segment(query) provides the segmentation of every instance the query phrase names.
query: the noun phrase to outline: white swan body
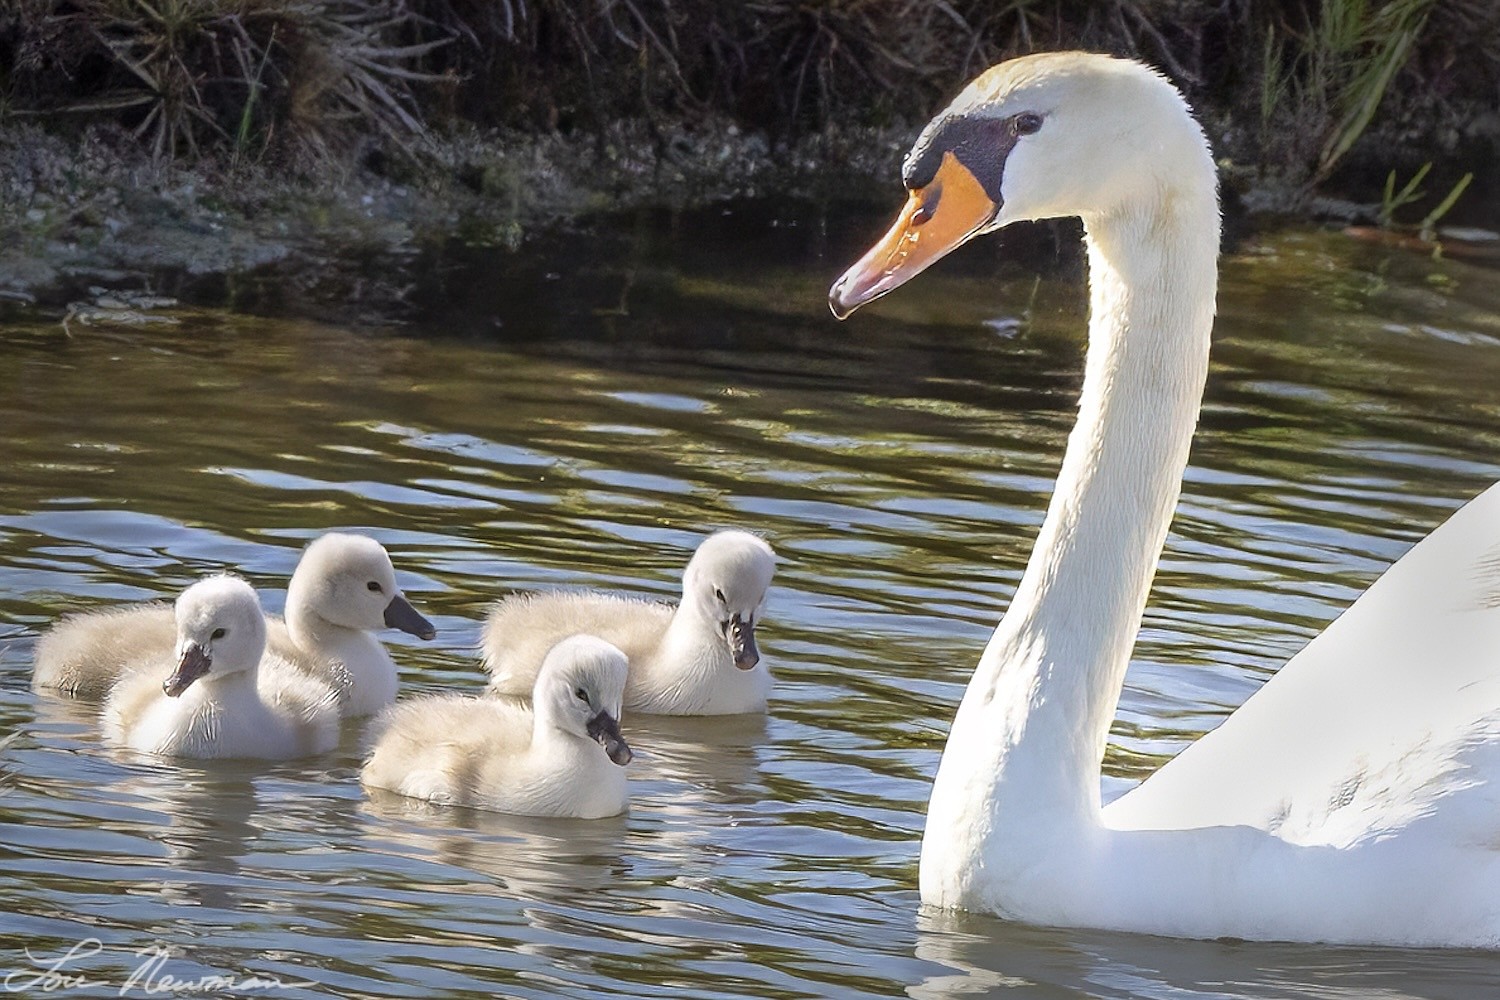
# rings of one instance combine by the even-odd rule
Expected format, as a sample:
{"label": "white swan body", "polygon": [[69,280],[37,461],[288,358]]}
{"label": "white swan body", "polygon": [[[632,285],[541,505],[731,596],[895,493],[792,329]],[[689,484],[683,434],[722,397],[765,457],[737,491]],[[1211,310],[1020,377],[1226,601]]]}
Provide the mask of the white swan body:
{"label": "white swan body", "polygon": [[[285,620],[272,616],[268,621],[268,643],[273,653],[338,689],[346,716],[368,715],[395,700],[397,667],[373,632],[389,625],[430,640],[434,628],[410,606],[397,584],[388,554],[376,541],[362,536],[329,532],[307,547],[289,583]],[[38,639],[32,685],[91,700],[103,699],[128,665],[149,658],[170,655],[177,641],[173,605],[152,601],[143,605],[68,615]]]}
{"label": "white swan body", "polygon": [[238,578],[222,576],[205,579],[185,590],[175,603],[176,653],[169,656],[152,655],[128,668],[103,705],[103,732],[109,742],[147,753],[194,758],[286,759],[331,750],[338,740],[338,693],[266,650],[266,626],[259,600],[248,584]]}
{"label": "white swan body", "polygon": [[488,617],[483,636],[484,665],[493,675],[491,689],[502,694],[528,693],[545,654],[560,638],[577,633],[596,635],[621,648],[631,664],[623,702],[627,710],[648,714],[715,715],[765,711],[772,678],[756,647],[754,628],[759,623],[774,570],[774,552],[761,538],[743,531],[720,531],[708,537],[698,547],[683,573],[683,599],[675,609],[668,605],[591,592],[564,592],[513,595],[497,603]]}
{"label": "white swan body", "polygon": [[575,636],[558,643],[545,657],[529,703],[517,698],[432,695],[406,700],[386,710],[372,725],[374,745],[360,777],[365,785],[436,803],[526,815],[593,819],[616,815],[626,810],[628,794],[624,768],[632,754],[617,728],[628,665],[622,651],[592,636]]}
{"label": "white swan body", "polygon": [[1174,87],[1141,65],[1097,55],[1063,53],[1015,59],[982,75],[923,133],[904,167],[911,200],[891,233],[833,287],[830,302],[840,316],[895,287],[971,236],[1023,219],[1080,214],[1085,226],[1091,289],[1090,341],[1079,415],[1027,570],[962,699],[934,783],[921,851],[920,891],[928,905],[979,910],[1029,922],[1175,935],[1398,945],[1500,948],[1500,487],[1493,487],[1412,550],[1346,613],[1225,722],[1131,792],[1101,809],[1099,769],[1134,638],[1180,488],[1205,378],[1216,283],[1218,216],[1214,166],[1200,131]]}

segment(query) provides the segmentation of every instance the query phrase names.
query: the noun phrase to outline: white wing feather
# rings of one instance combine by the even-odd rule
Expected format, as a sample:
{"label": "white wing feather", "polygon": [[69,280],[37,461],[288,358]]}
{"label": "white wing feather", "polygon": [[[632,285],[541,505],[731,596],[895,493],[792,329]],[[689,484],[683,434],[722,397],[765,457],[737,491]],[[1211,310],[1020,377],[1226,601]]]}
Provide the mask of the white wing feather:
{"label": "white wing feather", "polygon": [[1244,824],[1294,843],[1346,847],[1404,832],[1433,837],[1445,844],[1500,847],[1500,632],[1500,489],[1499,483],[1465,506],[1406,554],[1342,615],[1223,723],[1105,810],[1106,825],[1119,829],[1178,829]]}

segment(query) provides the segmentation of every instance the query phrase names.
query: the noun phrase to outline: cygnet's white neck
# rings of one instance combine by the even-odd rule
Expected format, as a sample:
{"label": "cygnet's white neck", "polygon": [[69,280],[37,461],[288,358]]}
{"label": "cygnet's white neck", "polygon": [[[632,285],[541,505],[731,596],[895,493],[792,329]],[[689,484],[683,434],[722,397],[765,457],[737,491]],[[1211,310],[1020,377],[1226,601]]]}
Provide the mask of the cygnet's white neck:
{"label": "cygnet's white neck", "polygon": [[566,742],[571,735],[564,725],[562,716],[549,697],[538,697],[533,693],[531,706],[532,712],[532,728],[531,745],[534,751],[539,746],[548,746]]}
{"label": "cygnet's white neck", "polygon": [[289,589],[285,617],[289,635],[298,648],[315,657],[336,665],[342,676],[335,676],[333,683],[340,688],[347,684],[348,700],[343,709],[346,715],[357,716],[370,714],[395,700],[398,682],[395,664],[378,637],[366,631],[337,624],[319,615],[308,601],[303,600],[294,586]]}
{"label": "cygnet's white neck", "polygon": [[338,624],[319,615],[310,602],[302,599],[295,589],[289,589],[285,617],[289,634],[300,649],[353,664],[373,657],[383,660],[384,650],[378,639],[367,631]]}
{"label": "cygnet's white neck", "polygon": [[696,591],[687,591],[673,613],[665,634],[675,640],[700,639],[710,634],[720,634],[718,615],[699,598]]}
{"label": "cygnet's white neck", "polygon": [[[1091,293],[1088,355],[1079,410],[1050,503],[1025,574],[963,697],[934,783],[922,849],[920,879],[923,902],[945,906],[970,905],[975,875],[993,892],[1007,869],[1018,878],[1060,843],[1086,841],[1099,830],[1101,761],[1135,636],[1180,489],[1205,380],[1216,284],[1217,204],[1210,184],[1199,191],[1177,191],[1126,215],[1085,217]],[[1003,901],[987,900],[992,912],[1005,912]]]}
{"label": "cygnet's white neck", "polygon": [[560,708],[549,698],[537,698],[533,695],[531,740],[528,752],[541,760],[561,761],[566,760],[591,760],[598,743],[568,718],[566,710]]}
{"label": "cygnet's white neck", "polygon": [[252,694],[258,689],[258,663],[227,673],[212,669],[192,685],[182,697],[186,697],[188,693],[196,692],[201,700],[222,700],[228,698],[236,698]]}

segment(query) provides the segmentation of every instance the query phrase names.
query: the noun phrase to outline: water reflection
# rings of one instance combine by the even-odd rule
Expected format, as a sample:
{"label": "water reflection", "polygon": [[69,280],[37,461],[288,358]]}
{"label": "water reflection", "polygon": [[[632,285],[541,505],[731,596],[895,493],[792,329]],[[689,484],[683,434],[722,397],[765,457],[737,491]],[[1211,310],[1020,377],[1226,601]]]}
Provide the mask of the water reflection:
{"label": "water reflection", "polygon": [[[199,969],[268,970],[358,995],[972,996],[1017,987],[1023,996],[1482,996],[1500,986],[1500,969],[1486,956],[1182,942],[1029,928],[918,912],[915,859],[932,772],[962,686],[1019,577],[1057,468],[1080,380],[1084,299],[1074,261],[1038,269],[1000,262],[1006,244],[964,255],[844,328],[831,326],[821,300],[829,271],[868,235],[834,217],[778,227],[763,205],[752,214],[653,221],[533,248],[524,258],[458,260],[421,277],[406,324],[373,331],[194,309],[178,327],[61,329],[43,312],[0,325],[0,460],[0,734],[0,839],[12,875],[0,887],[5,938],[52,951],[91,933],[112,949],[95,967],[116,970],[145,942],[168,940]],[[519,820],[365,795],[358,785],[360,725],[326,758],[266,767],[160,766],[100,748],[92,710],[29,691],[29,651],[38,629],[64,611],[173,594],[205,572],[237,567],[277,610],[304,541],[330,528],[369,530],[388,547],[408,592],[440,630],[432,645],[389,634],[405,690],[481,691],[478,627],[490,602],[513,590],[589,585],[673,600],[691,547],[709,530],[733,525],[765,533],[782,557],[760,641],[777,682],[768,716],[706,720],[630,718],[632,811],[602,824]],[[1328,234],[1295,232],[1259,240],[1227,260],[1208,397],[1188,479],[1107,754],[1106,795],[1116,795],[1225,716],[1412,542],[1495,477],[1500,444],[1500,283],[1468,264],[1406,259]]]}
{"label": "water reflection", "polygon": [[914,1000],[935,1000],[996,994],[1019,997],[1076,994],[1102,998],[1268,998],[1306,997],[1467,998],[1493,989],[1497,973],[1493,957],[1481,953],[1445,952],[1412,953],[1381,949],[1268,944],[1233,941],[1184,941],[1143,936],[1029,927],[974,916],[922,912],[917,921],[916,956],[944,969],[906,990]]}
{"label": "water reflection", "polygon": [[653,777],[672,788],[670,796],[656,805],[667,814],[702,815],[695,807],[707,799],[730,807],[758,802],[767,794],[761,774],[758,749],[770,742],[769,723],[765,715],[755,714],[716,718],[630,716],[627,723],[634,743],[640,745]]}
{"label": "water reflection", "polygon": [[201,906],[228,913],[246,904],[240,859],[250,854],[264,819],[252,775],[233,765],[227,768],[198,769],[189,764],[164,764],[139,755],[119,754],[135,765],[114,787],[114,793],[137,802],[153,814],[148,822],[155,830],[154,840],[165,852],[152,858],[172,871],[163,874],[157,887],[163,902],[172,905]]}
{"label": "water reflection", "polygon": [[623,816],[589,822],[511,816],[484,811],[438,806],[377,789],[368,789],[368,799],[361,811],[379,821],[378,849],[415,860],[431,860],[487,878],[497,888],[518,901],[561,902],[590,896],[620,881],[624,867],[622,860],[627,826]]}

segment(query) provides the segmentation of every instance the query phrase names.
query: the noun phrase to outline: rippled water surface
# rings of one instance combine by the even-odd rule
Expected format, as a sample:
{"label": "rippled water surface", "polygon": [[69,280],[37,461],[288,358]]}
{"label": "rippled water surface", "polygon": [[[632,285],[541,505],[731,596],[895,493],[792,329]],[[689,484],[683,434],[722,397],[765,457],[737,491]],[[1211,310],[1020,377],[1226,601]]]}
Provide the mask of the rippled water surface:
{"label": "rippled water surface", "polygon": [[[112,995],[156,945],[170,949],[159,974],[277,977],[307,993],[389,996],[949,997],[1017,988],[1022,996],[1482,997],[1500,991],[1500,959],[1478,954],[1190,942],[1038,929],[918,911],[915,860],[930,779],[962,688],[1021,571],[1063,448],[1081,375],[1084,292],[1078,267],[1020,268],[997,242],[970,250],[843,326],[823,306],[825,287],[885,220],[882,213],[832,219],[804,206],[743,205],[678,217],[640,217],[541,240],[516,253],[453,253],[420,274],[399,323],[357,328],[194,307],[153,311],[176,323],[69,322],[51,310],[10,311],[0,324],[0,728],[11,736],[0,751],[0,974],[32,969],[93,938],[64,968]],[[171,594],[203,574],[229,566],[249,577],[276,611],[302,544],[330,527],[366,529],[390,548],[408,594],[441,630],[430,644],[390,634],[406,691],[479,691],[478,625],[490,600],[516,589],[587,584],[670,599],[690,549],[707,530],[733,524],[765,534],[782,557],[761,644],[778,680],[768,716],[727,720],[626,719],[634,803],[627,817],[603,822],[540,821],[426,807],[359,788],[360,727],[351,724],[337,753],[279,765],[151,763],[103,748],[89,710],[29,691],[30,654],[38,630],[66,611]],[[1415,540],[1500,475],[1500,286],[1493,272],[1366,247],[1336,234],[1293,231],[1243,241],[1226,257],[1212,376],[1190,471],[1107,755],[1106,795],[1125,789],[1231,711]]]}

